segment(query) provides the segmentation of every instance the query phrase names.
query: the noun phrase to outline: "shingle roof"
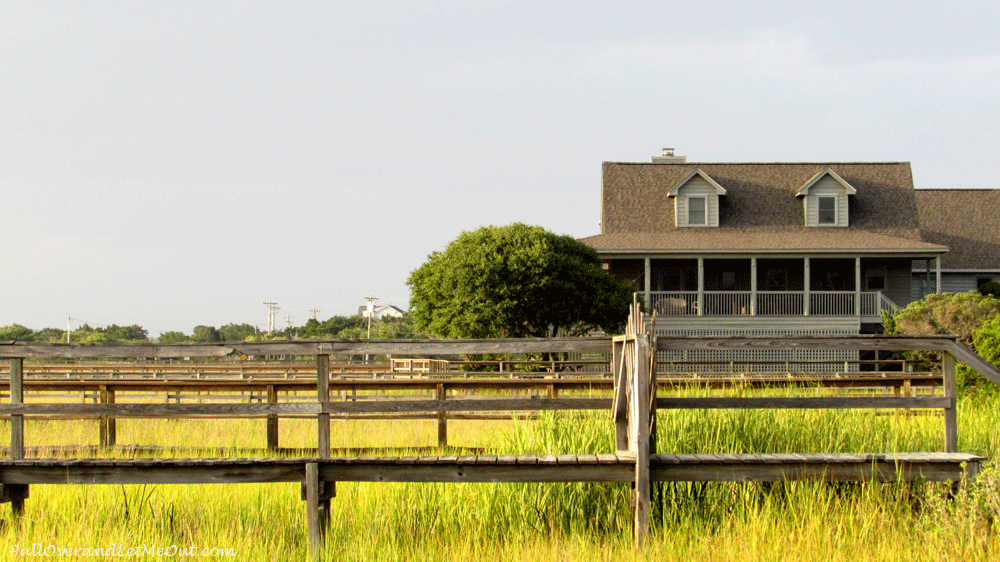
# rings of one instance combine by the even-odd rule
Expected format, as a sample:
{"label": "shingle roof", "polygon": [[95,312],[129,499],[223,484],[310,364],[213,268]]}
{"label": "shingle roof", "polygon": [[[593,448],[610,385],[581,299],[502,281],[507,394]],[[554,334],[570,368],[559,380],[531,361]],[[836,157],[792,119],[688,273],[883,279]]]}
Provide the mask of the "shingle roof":
{"label": "shingle roof", "polygon": [[[602,212],[602,234],[582,240],[600,251],[633,250],[662,251],[809,251],[890,250],[941,253],[945,247],[922,240],[915,193],[909,162],[867,163],[626,163],[604,162],[603,167]],[[858,191],[850,200],[850,228],[818,228],[805,226],[802,201],[795,193],[828,167]],[[685,228],[674,225],[674,200],[668,196],[668,190],[696,170],[701,169],[728,192],[720,198],[720,226],[716,228]]]}
{"label": "shingle roof", "polygon": [[810,229],[809,235],[803,235],[802,228],[772,227],[745,228],[713,228],[675,229],[665,232],[654,233],[648,232],[603,234],[581,239],[585,243],[600,251],[611,253],[618,251],[634,251],[644,253],[718,252],[722,253],[771,252],[780,253],[795,252],[844,253],[888,251],[921,254],[945,252],[945,247],[915,239],[919,234],[916,230],[872,231],[852,228],[842,229],[825,228],[821,229]]}
{"label": "shingle roof", "polygon": [[809,235],[816,230],[804,227],[803,204],[795,193],[827,166],[859,191],[851,200],[851,227],[869,230],[908,230],[919,241],[917,208],[909,162],[871,163],[667,163],[661,164],[604,162],[603,167],[602,234],[649,232],[665,232],[676,230],[673,201],[666,192],[698,167],[728,191],[720,201],[720,229],[755,227],[779,227],[796,228]]}
{"label": "shingle roof", "polygon": [[962,189],[920,189],[915,191],[922,233],[925,241],[950,247],[949,252],[942,257],[942,267],[946,269],[987,269],[1000,270],[1000,190]]}

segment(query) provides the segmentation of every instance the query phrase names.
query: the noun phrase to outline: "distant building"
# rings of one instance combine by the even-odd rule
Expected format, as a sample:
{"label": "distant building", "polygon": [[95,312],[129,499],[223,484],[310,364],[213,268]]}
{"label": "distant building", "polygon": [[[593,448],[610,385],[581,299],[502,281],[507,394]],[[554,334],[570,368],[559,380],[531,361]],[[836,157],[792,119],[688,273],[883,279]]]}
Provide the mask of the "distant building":
{"label": "distant building", "polygon": [[[406,313],[401,309],[392,305],[387,305],[383,306],[373,306],[372,319],[376,320],[380,320],[385,317],[391,317],[396,318],[401,317]],[[358,315],[364,318],[369,317],[368,305],[363,305],[359,306]]]}

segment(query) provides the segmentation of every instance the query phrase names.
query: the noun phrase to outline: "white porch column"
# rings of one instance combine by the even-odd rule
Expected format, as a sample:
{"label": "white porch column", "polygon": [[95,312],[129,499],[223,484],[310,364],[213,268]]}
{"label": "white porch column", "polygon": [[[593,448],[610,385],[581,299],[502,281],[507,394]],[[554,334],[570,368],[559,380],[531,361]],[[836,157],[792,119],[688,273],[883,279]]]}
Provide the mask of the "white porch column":
{"label": "white porch column", "polygon": [[805,256],[804,261],[804,315],[810,315],[810,306],[811,302],[810,291],[810,258]]}
{"label": "white porch column", "polygon": [[705,287],[704,278],[704,257],[698,257],[698,284],[697,307],[697,316],[704,316],[704,285]]}
{"label": "white porch column", "polygon": [[936,288],[935,292],[939,294],[942,292],[942,279],[941,260],[940,256],[935,258],[936,278]]}
{"label": "white porch column", "polygon": [[750,316],[756,316],[757,293],[757,257],[751,257],[751,283]]}
{"label": "white porch column", "polygon": [[861,313],[861,258],[856,256],[855,261],[855,315],[860,317]]}
{"label": "white porch column", "polygon": [[653,310],[653,304],[651,298],[651,259],[647,256],[644,260],[644,295],[647,309],[650,314]]}

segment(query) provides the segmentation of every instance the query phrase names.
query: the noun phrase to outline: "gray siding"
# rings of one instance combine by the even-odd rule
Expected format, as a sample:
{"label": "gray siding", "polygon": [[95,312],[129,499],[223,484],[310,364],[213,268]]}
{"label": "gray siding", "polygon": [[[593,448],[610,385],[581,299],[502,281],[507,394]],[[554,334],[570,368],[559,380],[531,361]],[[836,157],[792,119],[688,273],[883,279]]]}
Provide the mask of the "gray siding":
{"label": "gray siding", "polygon": [[[986,271],[978,273],[942,273],[942,287],[941,292],[954,293],[963,293],[978,289],[978,278],[988,278],[996,279],[1000,277],[991,272]],[[935,273],[932,269],[929,281],[924,271],[912,272],[911,301],[921,300],[924,295],[934,292],[935,278]]]}

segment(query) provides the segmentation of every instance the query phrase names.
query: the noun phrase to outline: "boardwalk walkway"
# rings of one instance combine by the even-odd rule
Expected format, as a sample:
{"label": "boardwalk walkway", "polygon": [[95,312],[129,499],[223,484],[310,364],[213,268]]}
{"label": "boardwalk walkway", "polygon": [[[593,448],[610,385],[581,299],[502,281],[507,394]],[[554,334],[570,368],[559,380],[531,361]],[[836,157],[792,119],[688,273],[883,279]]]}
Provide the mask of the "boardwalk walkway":
{"label": "boardwalk walkway", "polygon": [[[766,481],[800,479],[843,480],[924,480],[957,481],[977,474],[985,458],[958,452],[955,365],[960,360],[999,385],[1000,371],[949,337],[897,337],[867,336],[791,338],[651,338],[636,321],[626,335],[613,338],[568,338],[509,340],[363,341],[302,341],[229,343],[214,345],[83,346],[71,344],[26,344],[0,342],[0,356],[10,359],[10,404],[0,404],[0,416],[9,417],[11,430],[10,459],[0,459],[0,501],[11,501],[14,512],[20,514],[33,484],[302,482],[311,543],[318,546],[337,481],[410,482],[550,482],[595,481],[632,483],[636,542],[641,544],[647,534],[651,481]],[[943,397],[765,398],[656,398],[655,352],[664,350],[745,349],[779,349],[927,350],[942,353]],[[316,400],[307,403],[225,404],[94,404],[24,403],[23,359],[228,357],[234,355],[294,355],[316,357]],[[819,454],[815,453],[682,455],[656,450],[656,408],[934,408],[943,411],[942,452],[911,453]],[[440,395],[430,400],[347,403],[330,399],[330,355],[339,353],[441,356],[460,354],[520,354],[543,352],[609,352],[614,380],[613,399],[566,398],[461,400]],[[360,414],[378,412],[531,411],[547,409],[609,409],[615,428],[614,454],[503,455],[370,457],[330,457],[330,414]],[[24,459],[24,418],[36,415],[93,415],[106,417],[218,417],[311,416],[317,421],[317,457],[295,458],[129,459]]]}

